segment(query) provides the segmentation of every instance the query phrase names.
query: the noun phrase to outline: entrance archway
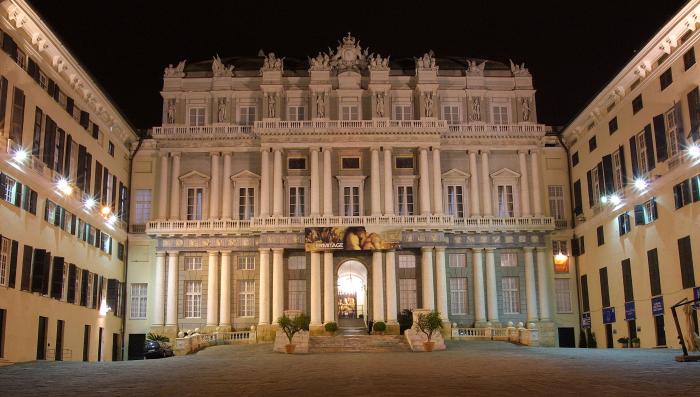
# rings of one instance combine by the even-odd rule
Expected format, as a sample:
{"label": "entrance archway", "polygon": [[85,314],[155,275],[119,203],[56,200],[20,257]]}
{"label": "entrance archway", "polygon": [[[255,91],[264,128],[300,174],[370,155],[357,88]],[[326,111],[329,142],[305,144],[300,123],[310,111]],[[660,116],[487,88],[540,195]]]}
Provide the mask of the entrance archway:
{"label": "entrance archway", "polygon": [[367,316],[367,291],[368,271],[364,264],[356,260],[348,260],[340,265],[337,272],[337,294],[336,298],[337,316],[339,323],[345,323],[357,325],[359,323],[363,323]]}

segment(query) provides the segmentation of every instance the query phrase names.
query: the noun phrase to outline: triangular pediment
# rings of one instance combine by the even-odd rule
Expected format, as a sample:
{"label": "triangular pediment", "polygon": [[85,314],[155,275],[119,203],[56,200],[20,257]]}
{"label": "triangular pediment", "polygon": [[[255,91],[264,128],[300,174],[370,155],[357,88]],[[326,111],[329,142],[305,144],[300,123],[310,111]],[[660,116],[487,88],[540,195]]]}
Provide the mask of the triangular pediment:
{"label": "triangular pediment", "polygon": [[453,168],[443,173],[442,176],[443,179],[465,179],[470,177],[470,173]]}
{"label": "triangular pediment", "polygon": [[243,170],[231,176],[231,180],[252,179],[256,179],[254,180],[260,179],[260,175],[254,173],[248,170]]}
{"label": "triangular pediment", "polygon": [[503,168],[490,174],[491,177],[495,179],[496,178],[519,178],[520,174],[508,168]]}
{"label": "triangular pediment", "polygon": [[210,177],[195,170],[193,170],[179,177],[179,180],[184,182],[185,181],[209,181]]}

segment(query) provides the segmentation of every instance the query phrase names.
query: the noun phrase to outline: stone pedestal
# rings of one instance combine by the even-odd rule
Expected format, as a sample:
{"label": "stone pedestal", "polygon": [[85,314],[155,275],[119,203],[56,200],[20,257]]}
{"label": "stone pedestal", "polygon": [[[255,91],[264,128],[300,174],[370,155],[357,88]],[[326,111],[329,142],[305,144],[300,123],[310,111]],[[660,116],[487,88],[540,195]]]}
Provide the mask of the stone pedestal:
{"label": "stone pedestal", "polygon": [[[404,332],[407,341],[412,351],[419,351],[424,352],[425,348],[423,343],[427,341],[427,338],[425,334],[421,332],[414,329],[409,329]],[[436,331],[432,336],[431,341],[435,342],[433,350],[445,350],[446,348],[442,334]]]}
{"label": "stone pedestal", "polygon": [[309,332],[310,336],[322,336],[326,335],[325,329],[323,325],[310,325],[309,328]]}
{"label": "stone pedestal", "polygon": [[539,332],[539,346],[550,347],[556,347],[556,327],[554,323],[550,321],[542,321],[538,323],[537,328]]}
{"label": "stone pedestal", "polygon": [[276,333],[279,328],[278,325],[274,324],[270,325],[271,324],[262,324],[257,326],[257,339],[258,343],[263,342],[273,342],[275,339]]}
{"label": "stone pedestal", "polygon": [[387,323],[386,325],[386,329],[385,334],[388,335],[400,335],[400,326],[398,323],[394,322],[392,323]]}
{"label": "stone pedestal", "polygon": [[[296,345],[294,354],[301,353],[309,353],[309,332],[305,331],[300,331],[294,335],[292,340],[292,344]],[[282,330],[278,330],[276,334],[273,347],[273,351],[282,353],[286,353],[285,347],[289,342],[289,341],[286,335]]]}

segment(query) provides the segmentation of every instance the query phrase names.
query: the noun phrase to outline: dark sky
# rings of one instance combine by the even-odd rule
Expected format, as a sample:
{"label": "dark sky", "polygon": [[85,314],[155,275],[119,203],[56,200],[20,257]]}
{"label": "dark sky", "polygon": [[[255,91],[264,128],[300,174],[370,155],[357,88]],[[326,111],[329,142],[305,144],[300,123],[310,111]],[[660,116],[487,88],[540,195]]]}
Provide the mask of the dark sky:
{"label": "dark sky", "polygon": [[301,59],[335,45],[348,30],[372,51],[393,57],[418,56],[432,48],[438,56],[455,55],[525,63],[533,75],[537,96],[539,121],[549,125],[565,125],[607,83],[686,2],[682,0],[642,1],[638,0],[572,1],[522,1],[510,3],[502,1],[422,1],[415,4],[405,1],[375,1],[367,5],[354,1],[329,1],[315,5],[308,1],[241,0],[210,2],[202,0],[186,2],[65,0],[30,0],[37,11],[114,100],[136,128],[148,128],[160,124],[162,76],[164,66],[182,59],[193,61],[209,59],[217,53],[223,57],[237,55],[255,55],[259,49]]}

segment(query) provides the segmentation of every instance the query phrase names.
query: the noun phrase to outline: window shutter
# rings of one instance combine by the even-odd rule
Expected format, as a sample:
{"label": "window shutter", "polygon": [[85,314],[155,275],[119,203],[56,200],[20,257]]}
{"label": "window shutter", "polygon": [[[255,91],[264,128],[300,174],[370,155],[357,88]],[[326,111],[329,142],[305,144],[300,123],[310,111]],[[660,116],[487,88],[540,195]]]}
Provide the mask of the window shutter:
{"label": "window shutter", "polygon": [[73,114],[74,106],[74,102],[73,98],[69,97],[67,97],[66,107],[66,111],[72,116]]}
{"label": "window shutter", "polygon": [[604,174],[605,190],[606,194],[612,194],[615,190],[614,185],[614,181],[612,161],[612,155],[605,155],[602,160],[602,169]]}
{"label": "window shutter", "polygon": [[18,250],[18,241],[12,240],[10,260],[9,276],[8,285],[9,288],[14,288],[16,279],[16,273]]}
{"label": "window shutter", "polygon": [[31,288],[31,272],[33,252],[33,248],[27,245],[23,245],[23,250],[22,273],[20,290],[29,291]]}
{"label": "window shutter", "polygon": [[625,302],[629,302],[634,301],[633,285],[632,280],[631,265],[629,257],[621,262],[622,269],[623,281],[624,294]]}
{"label": "window shutter", "polygon": [[100,303],[96,300],[98,300],[98,275],[96,274],[92,274],[93,282],[93,290],[91,291],[92,295],[92,308],[95,308],[99,309]]}
{"label": "window shutter", "polygon": [[80,118],[80,125],[87,129],[89,124],[89,113],[85,111],[81,111]]}
{"label": "window shutter", "polygon": [[70,134],[66,134],[65,155],[64,160],[65,158],[64,165],[64,171],[63,175],[68,178],[72,177],[71,176],[70,174],[71,160],[72,138]]}
{"label": "window shutter", "polygon": [[603,307],[610,307],[609,287],[607,269],[607,267],[602,267],[604,268],[599,269],[600,282],[601,292],[601,299]]}
{"label": "window shutter", "polygon": [[95,165],[95,173],[96,177],[94,181],[94,189],[95,195],[94,197],[97,202],[103,202],[102,191],[103,168],[100,162],[96,160]]}
{"label": "window shutter", "polygon": [[679,147],[684,147],[686,143],[686,140],[684,128],[682,111],[680,101],[674,105],[674,110],[676,123],[678,143]]}
{"label": "window shutter", "polygon": [[[605,182],[605,176],[603,170],[603,165],[602,161],[598,163],[597,168],[599,191],[599,195],[608,194],[606,193]],[[601,197],[596,198],[599,200],[600,198]]]}
{"label": "window shutter", "polygon": [[580,180],[576,180],[573,186],[574,194],[574,211],[576,215],[582,214],[582,204],[581,185]]}
{"label": "window shutter", "polygon": [[642,205],[635,205],[634,209],[635,219],[635,225],[643,225],[645,224],[644,213],[644,206]]}
{"label": "window shutter", "polygon": [[636,138],[635,136],[632,136],[629,141],[630,147],[630,152],[632,169],[632,173],[633,179],[636,179],[639,175],[638,161],[637,157]]}
{"label": "window shutter", "polygon": [[654,146],[652,130],[650,123],[644,128],[644,137],[647,150],[647,156],[648,170],[650,171],[655,168],[655,163]]}
{"label": "window shutter", "polygon": [[654,135],[656,142],[656,156],[659,162],[664,162],[667,158],[667,143],[665,125],[665,118],[663,114],[653,117]]}
{"label": "window shutter", "polygon": [[88,270],[82,270],[81,284],[80,289],[80,305],[83,306],[87,306],[88,288],[88,279],[90,275]]}
{"label": "window shutter", "polygon": [[619,152],[620,165],[621,173],[621,177],[623,185],[627,184],[628,180],[628,176],[627,175],[625,159],[624,150],[624,146],[620,145],[618,150]]}
{"label": "window shutter", "polygon": [[578,238],[573,238],[572,240],[571,238],[572,255],[576,257],[580,255],[580,250]]}
{"label": "window shutter", "polygon": [[588,290],[587,275],[582,275],[581,278],[581,287],[582,307],[584,312],[590,312],[589,297]]}
{"label": "window shutter", "polygon": [[64,130],[58,127],[56,136],[57,142],[57,152],[55,162],[55,171],[58,173],[63,175],[63,168],[65,145],[65,135],[66,135]]}
{"label": "window shutter", "polygon": [[39,71],[38,67],[35,61],[30,57],[28,57],[27,66],[27,73],[37,82],[39,82],[39,75],[38,71]]}
{"label": "window shutter", "polygon": [[74,303],[75,299],[75,284],[77,271],[76,265],[71,263],[69,266],[68,276],[67,297],[67,302]]}
{"label": "window shutter", "polygon": [[652,249],[647,252],[648,265],[649,269],[650,283],[651,295],[656,296],[661,294],[661,289],[657,249]]}
{"label": "window shutter", "polygon": [[589,207],[593,207],[594,202],[592,184],[592,179],[591,172],[590,169],[587,173],[588,191]]}
{"label": "window shutter", "polygon": [[700,201],[700,175],[697,175],[693,177],[692,176],[691,181],[692,198],[693,202],[695,202]]}
{"label": "window shutter", "polygon": [[691,91],[690,91],[687,96],[690,120],[690,136],[693,141],[697,140],[700,136],[700,131],[698,130],[700,126],[700,93],[698,87],[696,87]]}
{"label": "window shutter", "polygon": [[[116,175],[112,175],[112,195],[111,202],[113,209],[118,207],[117,206],[117,190],[118,192],[117,185],[117,180]],[[114,211],[117,213],[118,215],[118,211]]]}
{"label": "window shutter", "polygon": [[48,295],[49,293],[50,280],[51,262],[51,255],[48,251],[43,259],[43,263],[41,269],[43,273],[42,280],[42,286],[41,291],[43,295]]}
{"label": "window shutter", "polygon": [[56,87],[55,82],[51,79],[49,79],[48,82],[47,92],[50,97],[53,97]]}
{"label": "window shutter", "polygon": [[99,127],[97,124],[93,124],[92,132],[92,136],[94,139],[98,139],[99,137]]}
{"label": "window shutter", "polygon": [[51,297],[55,299],[60,300],[62,296],[63,290],[63,280],[64,258],[60,257],[56,256],[58,257],[54,257],[53,265],[53,269],[51,291]]}
{"label": "window shutter", "polygon": [[695,281],[693,265],[690,236],[686,236],[678,240],[679,259],[681,268],[682,284],[683,288],[691,288],[696,285]]}
{"label": "window shutter", "polygon": [[658,212],[657,207],[656,200],[657,199],[653,198],[651,200],[651,208],[652,212],[651,217],[652,215],[652,220],[654,220],[658,219]]}
{"label": "window shutter", "polygon": [[13,199],[13,204],[18,207],[20,207],[21,203],[22,189],[22,184],[18,182],[16,182],[15,189],[15,193]]}
{"label": "window shutter", "polygon": [[86,148],[82,145],[78,145],[77,169],[76,183],[78,188],[83,191],[85,191],[85,162]]}
{"label": "window shutter", "polygon": [[676,184],[678,185],[674,185],[673,190],[674,196],[675,208],[678,209],[682,207],[683,205],[682,189],[681,184]]}
{"label": "window shutter", "polygon": [[85,193],[89,195],[90,193],[91,169],[92,171],[92,157],[90,153],[86,151],[85,162]]}
{"label": "window shutter", "polygon": [[618,226],[619,236],[621,236],[625,234],[624,231],[624,221],[622,213],[621,215],[619,215],[617,219],[618,221]]}
{"label": "window shutter", "polygon": [[46,255],[46,251],[42,249],[34,249],[33,264],[33,271],[31,275],[31,292],[41,292],[43,283],[42,279],[43,275],[42,267],[44,259]]}

